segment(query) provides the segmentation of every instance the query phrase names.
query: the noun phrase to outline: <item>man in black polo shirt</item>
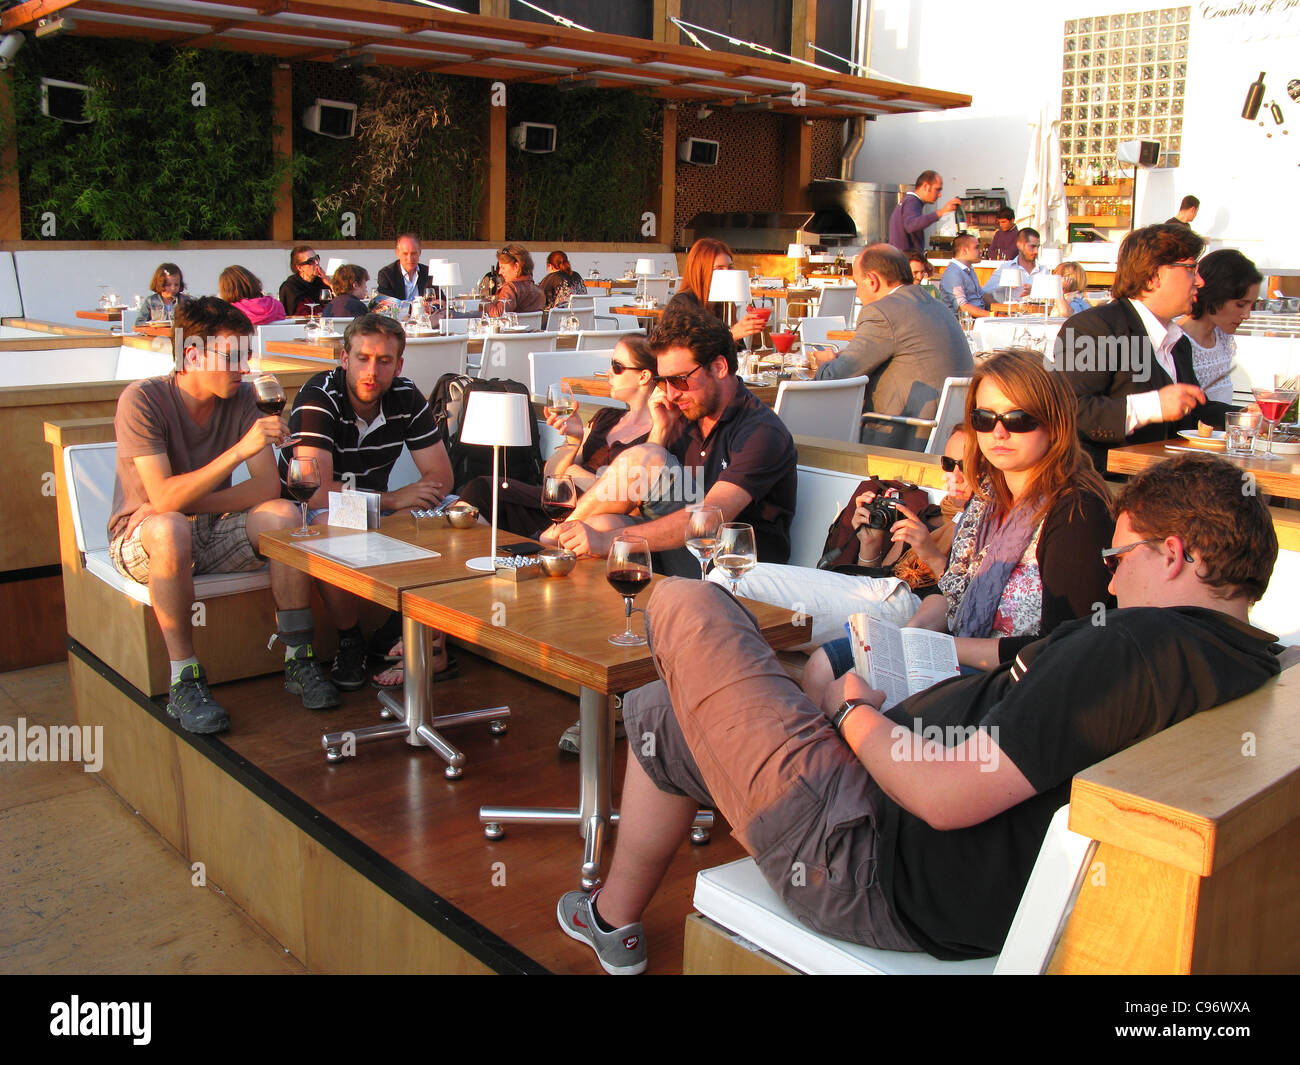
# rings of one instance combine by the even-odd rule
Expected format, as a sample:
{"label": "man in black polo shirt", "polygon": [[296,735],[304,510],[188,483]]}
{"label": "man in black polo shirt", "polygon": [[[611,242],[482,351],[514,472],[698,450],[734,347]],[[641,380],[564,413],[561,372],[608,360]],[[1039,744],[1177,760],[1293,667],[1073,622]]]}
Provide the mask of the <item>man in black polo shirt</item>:
{"label": "man in black polo shirt", "polygon": [[[353,320],[345,330],[339,368],[315,376],[297,393],[289,420],[292,431],[302,442],[293,452],[296,457],[317,459],[322,486],[309,502],[312,523],[324,523],[328,516],[328,492],[354,489],[380,493],[380,508],[385,512],[435,505],[452,486],[452,474],[445,445],[427,402],[413,382],[400,376],[406,339],[402,326],[386,316],[368,313]],[[365,644],[359,627],[358,601],[351,595],[323,582],[319,590],[339,631],[340,645],[331,679],[341,690],[356,690],[365,684]],[[421,479],[391,491],[388,477],[404,446],[410,450]],[[283,450],[279,461],[282,484],[287,478],[290,449]]]}
{"label": "man in black polo shirt", "polygon": [[[698,576],[698,562],[685,550],[687,503],[700,502],[719,507],[724,521],[748,523],[754,527],[759,562],[788,562],[790,547],[789,529],[796,502],[796,451],[790,433],[774,412],[753,396],[737,376],[736,345],[727,326],[710,314],[684,312],[665,317],[650,339],[661,384],[649,401],[654,424],[647,444],[623,452],[579,502],[570,521],[559,526],[561,544],[576,552],[606,556],[614,539],[628,524],[639,522],[631,532],[646,538],[652,551],[659,553],[662,573]],[[627,512],[640,506],[639,519]]]}
{"label": "man in black polo shirt", "polygon": [[1280,671],[1270,635],[1248,625],[1247,610],[1266,590],[1279,547],[1268,510],[1255,494],[1242,494],[1239,470],[1210,455],[1186,455],[1160,463],[1128,484],[1115,502],[1120,515],[1106,556],[1119,609],[1067,623],[990,673],[944,681],[881,713],[884,696],[851,671],[833,685],[819,709],[783,671],[746,611],[719,586],[699,581],[663,581],[650,598],[646,622],[663,682],[630,693],[623,705],[628,734],[655,740],[630,744],[616,851],[605,887],[593,897],[571,892],[559,901],[557,916],[566,934],[592,946],[606,971],[635,973],[646,967],[641,918],[701,804],[718,807],[771,886],[803,922],[826,934],[885,949],[927,951],[941,958],[986,957],[1001,949],[1053,813],[1068,801],[1074,774],[1192,715],[1245,695]]}

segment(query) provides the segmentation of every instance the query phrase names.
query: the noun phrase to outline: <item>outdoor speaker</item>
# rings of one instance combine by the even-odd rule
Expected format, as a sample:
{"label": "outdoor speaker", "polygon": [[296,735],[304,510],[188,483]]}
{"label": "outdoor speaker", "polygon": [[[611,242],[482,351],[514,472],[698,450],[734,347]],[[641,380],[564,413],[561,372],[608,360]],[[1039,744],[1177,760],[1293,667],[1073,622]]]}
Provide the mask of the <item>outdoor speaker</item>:
{"label": "outdoor speaker", "polygon": [[717,166],[719,150],[719,142],[711,140],[696,138],[689,138],[682,141],[679,147],[679,159],[689,164],[703,166]]}
{"label": "outdoor speaker", "polygon": [[1158,141],[1138,140],[1120,142],[1117,146],[1117,158],[1120,163],[1146,168],[1157,167],[1160,156],[1160,145]]}
{"label": "outdoor speaker", "polygon": [[86,85],[41,77],[41,110],[44,115],[60,121],[77,124],[88,124],[90,120],[85,114],[85,105],[89,89]]}
{"label": "outdoor speaker", "polygon": [[346,139],[354,137],[357,108],[355,104],[340,101],[317,98],[312,105],[304,110],[302,117],[303,126],[311,132],[336,139]]}
{"label": "outdoor speaker", "polygon": [[514,146],[525,152],[539,154],[555,152],[557,127],[550,124],[524,122],[510,129],[510,140]]}

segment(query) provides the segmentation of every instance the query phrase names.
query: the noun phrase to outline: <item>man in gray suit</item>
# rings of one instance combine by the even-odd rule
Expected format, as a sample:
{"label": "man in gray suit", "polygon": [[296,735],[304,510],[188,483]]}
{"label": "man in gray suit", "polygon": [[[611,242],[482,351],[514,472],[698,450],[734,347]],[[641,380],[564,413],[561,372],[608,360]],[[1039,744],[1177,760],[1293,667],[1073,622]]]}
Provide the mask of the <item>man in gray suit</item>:
{"label": "man in gray suit", "polygon": [[[853,272],[863,310],[854,338],[838,355],[832,349],[816,352],[818,381],[868,375],[865,410],[921,418],[933,418],[946,377],[968,376],[974,367],[970,349],[952,312],[912,282],[910,265],[902,252],[884,243],[870,245],[854,260]],[[880,429],[868,423],[862,434],[863,443],[922,451],[929,430],[879,423]]]}

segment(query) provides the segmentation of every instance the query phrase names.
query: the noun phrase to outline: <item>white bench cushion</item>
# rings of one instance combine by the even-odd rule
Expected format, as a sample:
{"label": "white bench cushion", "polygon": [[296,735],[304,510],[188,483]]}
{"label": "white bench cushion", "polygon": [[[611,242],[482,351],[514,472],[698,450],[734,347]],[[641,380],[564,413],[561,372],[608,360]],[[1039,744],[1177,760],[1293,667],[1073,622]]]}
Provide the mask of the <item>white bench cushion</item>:
{"label": "white bench cushion", "polygon": [[[270,588],[269,569],[265,567],[255,571],[201,575],[194,578],[195,598],[201,600],[261,589]],[[145,605],[152,605],[148,587],[120,574],[113,565],[107,548],[84,554],[86,570],[133,599]]]}

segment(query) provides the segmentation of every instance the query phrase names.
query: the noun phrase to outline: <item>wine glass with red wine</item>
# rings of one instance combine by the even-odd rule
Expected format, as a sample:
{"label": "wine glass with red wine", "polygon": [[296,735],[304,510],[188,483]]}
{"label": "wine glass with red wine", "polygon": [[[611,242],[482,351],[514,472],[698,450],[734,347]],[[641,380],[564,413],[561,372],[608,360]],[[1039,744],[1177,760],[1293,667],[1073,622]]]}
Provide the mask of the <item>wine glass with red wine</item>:
{"label": "wine glass with red wine", "polygon": [[256,406],[264,414],[270,416],[281,414],[286,404],[286,395],[280,383],[273,373],[261,373],[252,378],[252,383],[254,388]]}
{"label": "wine glass with red wine", "polygon": [[576,486],[568,476],[546,476],[543,486],[541,504],[542,510],[553,523],[558,524],[568,519],[574,508],[577,498]]}
{"label": "wine glass with red wine", "polygon": [[624,598],[626,623],[624,632],[609,637],[609,643],[621,646],[640,646],[646,644],[646,637],[632,633],[630,618],[635,596],[650,583],[652,574],[649,544],[643,537],[620,536],[613,543],[607,561],[606,577],[609,582]]}
{"label": "wine glass with red wine", "polygon": [[302,513],[302,527],[290,533],[294,537],[310,537],[319,535],[319,531],[310,527],[307,522],[308,502],[320,487],[321,480],[317,460],[312,458],[295,458],[290,461],[287,476],[287,489],[292,498],[299,502]]}

